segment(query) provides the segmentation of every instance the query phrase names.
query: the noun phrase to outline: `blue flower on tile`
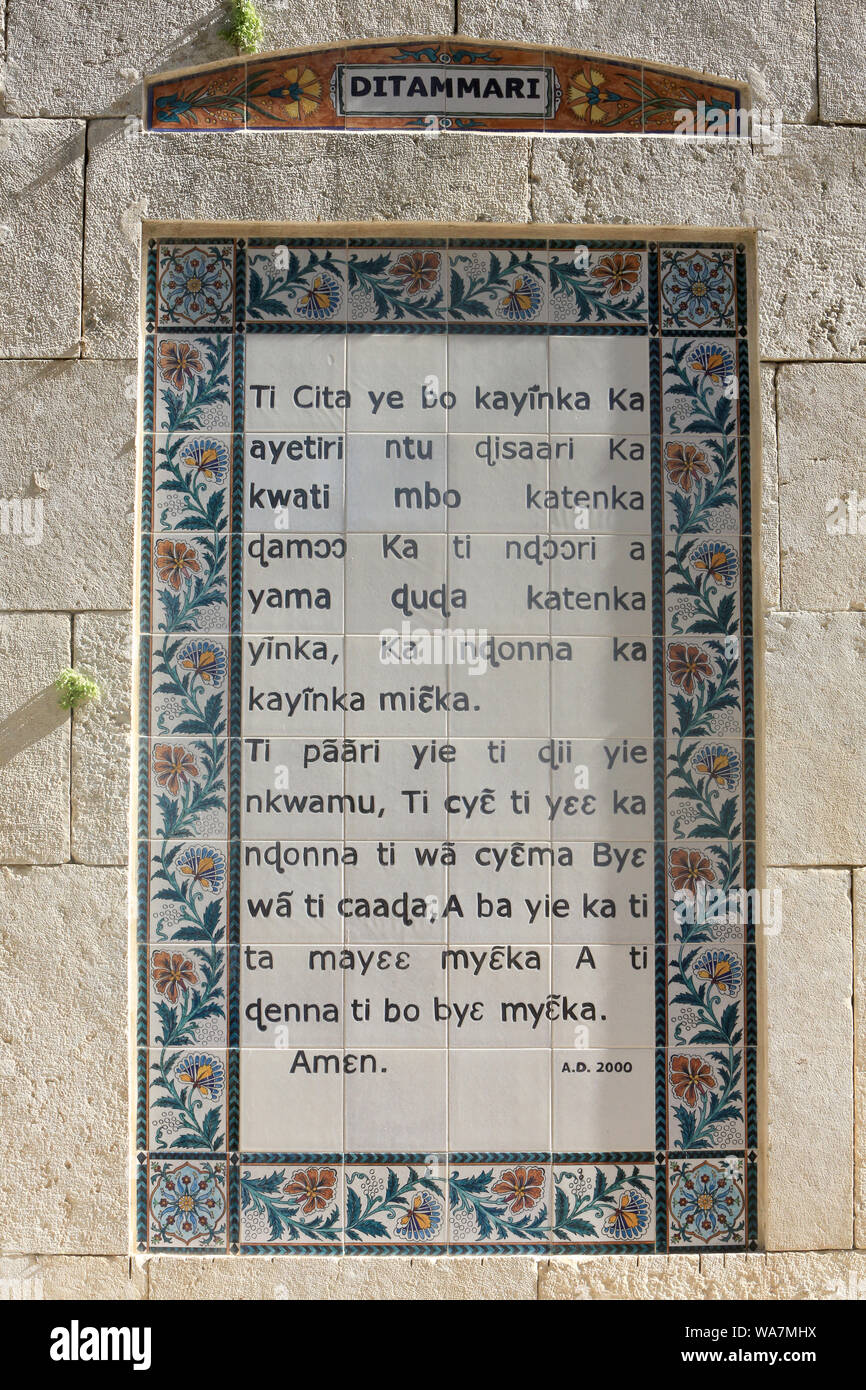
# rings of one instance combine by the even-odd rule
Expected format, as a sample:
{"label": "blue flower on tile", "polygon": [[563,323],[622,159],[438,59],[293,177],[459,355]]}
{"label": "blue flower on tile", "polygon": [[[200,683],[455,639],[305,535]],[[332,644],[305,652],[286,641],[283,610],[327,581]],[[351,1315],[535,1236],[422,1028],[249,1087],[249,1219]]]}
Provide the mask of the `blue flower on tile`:
{"label": "blue flower on tile", "polygon": [[212,893],[219,893],[225,881],[225,857],[215,849],[196,845],[179,855],[176,862],[181,873],[189,878],[192,883],[199,885]]}
{"label": "blue flower on tile", "polygon": [[731,748],[721,745],[707,745],[698,752],[693,760],[693,765],[699,774],[706,777],[709,783],[724,789],[731,789],[737,785],[740,769],[739,758]]}
{"label": "blue flower on tile", "polygon": [[730,348],[711,340],[697,341],[692,337],[665,339],[663,383],[663,412],[666,434],[687,434],[707,437],[717,434],[735,437],[739,423],[739,388],[734,355]]}
{"label": "blue flower on tile", "polygon": [[160,247],[158,279],[160,325],[213,325],[231,322],[233,285],[233,250],[231,245],[203,245],[183,246],[172,245]]}
{"label": "blue flower on tile", "polygon": [[309,288],[298,300],[297,311],[304,318],[318,320],[332,317],[339,309],[341,294],[340,285],[331,277],[323,273],[315,277]]}
{"label": "blue flower on tile", "polygon": [[429,1176],[410,1166],[397,1168],[388,1166],[346,1170],[346,1238],[354,1244],[374,1246],[377,1242],[400,1241],[411,1243],[430,1241],[438,1234],[443,1224],[444,1206],[443,1179]]}
{"label": "blue flower on tile", "polygon": [[727,543],[720,541],[711,541],[703,543],[693,550],[689,562],[694,569],[704,572],[708,580],[717,581],[730,589],[737,575],[738,558],[736,550]]}
{"label": "blue flower on tile", "polygon": [[209,481],[222,482],[227,475],[229,463],[227,448],[223,443],[209,439],[192,439],[180,450],[179,461],[181,465],[192,470],[195,476]]}
{"label": "blue flower on tile", "polygon": [[450,283],[449,316],[457,321],[489,320],[497,316],[514,321],[523,321],[537,317],[543,303],[546,264],[543,258],[528,248],[521,254],[513,250],[506,254],[480,248],[450,253]]}
{"label": "blue flower on tile", "polygon": [[425,1192],[414,1197],[408,1210],[397,1219],[396,1230],[398,1235],[410,1241],[429,1240],[437,1233],[441,1225],[442,1217],[441,1207],[433,1201],[429,1193]]}
{"label": "blue flower on tile", "polygon": [[283,320],[298,317],[314,321],[335,319],[342,308],[345,262],[327,248],[321,251],[312,248],[299,253],[288,245],[255,248],[250,252],[247,312],[251,319]]}
{"label": "blue flower on tile", "polygon": [[542,303],[542,288],[534,278],[524,272],[515,276],[510,288],[505,292],[500,301],[499,310],[501,316],[511,321],[521,321],[535,318]]}
{"label": "blue flower on tile", "polygon": [[708,1244],[713,1242],[728,1245],[742,1238],[742,1218],[744,1207],[744,1196],[742,1182],[742,1159],[708,1160],[698,1163],[683,1161],[673,1164],[669,1203],[671,1230],[671,1243]]}
{"label": "blue flower on tile", "polygon": [[697,978],[707,983],[708,989],[715,989],[724,994],[733,996],[739,991],[742,975],[742,967],[738,957],[728,950],[714,950],[706,953],[695,963],[694,973]]}
{"label": "blue flower on tile", "polygon": [[730,328],[735,325],[734,298],[733,257],[730,251],[722,250],[707,252],[676,249],[664,253],[661,285],[666,327],[703,329],[708,328]]}
{"label": "blue flower on tile", "polygon": [[618,1240],[637,1240],[649,1226],[651,1212],[650,1203],[644,1193],[635,1190],[621,1194],[614,1209],[605,1219],[603,1224],[604,1232]]}
{"label": "blue flower on tile", "polygon": [[150,930],[152,939],[160,941],[216,941],[224,936],[224,913],[225,855],[205,844],[184,848],[182,842],[162,843],[154,852],[151,859],[152,884],[151,901],[153,915]]}
{"label": "blue flower on tile", "polygon": [[188,1247],[194,1244],[204,1247],[216,1244],[225,1231],[223,1220],[226,1208],[224,1165],[206,1162],[178,1162],[155,1163],[151,1170],[152,1189],[150,1203],[152,1226],[151,1243]]}
{"label": "blue flower on tile", "polygon": [[217,643],[199,640],[188,643],[179,654],[178,659],[180,667],[198,677],[206,684],[217,687],[223,684],[226,671],[226,653]]}
{"label": "blue flower on tile", "polygon": [[582,1165],[574,1168],[557,1169],[555,1176],[553,1227],[553,1239],[571,1243],[604,1239],[619,1241],[636,1241],[646,1237],[652,1220],[653,1200],[653,1172],[651,1168],[633,1166],[630,1173],[621,1166]]}
{"label": "blue flower on tile", "polygon": [[702,381],[707,379],[715,385],[724,384],[734,376],[734,360],[731,352],[723,346],[699,344],[689,356],[688,367]]}
{"label": "blue flower on tile", "polygon": [[178,1064],[176,1075],[182,1083],[190,1085],[193,1091],[213,1100],[217,1099],[221,1093],[224,1085],[224,1071],[221,1063],[213,1056],[206,1054],[190,1054]]}

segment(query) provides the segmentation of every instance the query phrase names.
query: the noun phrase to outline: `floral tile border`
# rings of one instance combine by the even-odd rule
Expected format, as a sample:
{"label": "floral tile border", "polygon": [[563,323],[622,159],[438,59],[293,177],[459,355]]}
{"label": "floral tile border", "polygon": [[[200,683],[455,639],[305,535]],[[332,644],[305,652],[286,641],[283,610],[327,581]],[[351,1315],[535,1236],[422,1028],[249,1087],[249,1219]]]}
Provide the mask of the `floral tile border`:
{"label": "floral tile border", "polygon": [[[712,893],[742,892],[755,881],[753,646],[750,637],[749,389],[744,249],[728,241],[581,240],[438,236],[423,237],[170,237],[150,243],[146,278],[139,843],[138,1247],[170,1251],[407,1253],[756,1248],[756,1046],[754,941],[759,922],[714,912]],[[239,559],[243,516],[243,366],[245,333],[340,331],[618,333],[645,336],[649,356],[653,601],[655,803],[645,837],[655,862],[656,1150],[640,1154],[238,1155],[238,887],[241,823],[238,778],[240,729]],[[272,1234],[268,1204],[282,1206],[294,1226]],[[353,285],[352,257],[379,266]],[[325,1212],[317,1235],[304,1228]]]}
{"label": "floral tile border", "polygon": [[149,910],[147,914],[138,924],[139,938],[168,946],[172,943],[225,943],[227,935],[227,916],[229,861],[228,844],[224,841],[158,840],[143,846]]}
{"label": "floral tile border", "polygon": [[[735,117],[749,102],[748,85],[697,73],[568,49],[457,37],[387,39],[287,50],[145,79],[145,129],[164,133],[254,130],[402,130],[458,132],[486,130],[559,134],[687,134],[682,111],[718,119],[719,132],[732,138],[740,133]],[[383,64],[399,75],[403,65],[411,63],[425,89],[425,99],[415,110],[395,111],[390,106],[375,114],[348,112],[343,99],[344,64]],[[444,79],[466,69],[502,107],[480,114]],[[499,81],[497,71],[531,66],[536,73],[535,104],[528,112],[516,106],[518,94]],[[436,88],[422,79],[428,65]]]}

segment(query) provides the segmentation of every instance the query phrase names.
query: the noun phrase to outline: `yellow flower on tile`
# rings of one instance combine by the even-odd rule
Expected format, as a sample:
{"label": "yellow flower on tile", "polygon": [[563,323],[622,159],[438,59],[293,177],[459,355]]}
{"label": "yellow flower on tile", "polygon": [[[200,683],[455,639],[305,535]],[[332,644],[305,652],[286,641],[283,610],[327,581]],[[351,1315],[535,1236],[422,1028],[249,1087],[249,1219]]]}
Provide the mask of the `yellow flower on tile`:
{"label": "yellow flower on tile", "polygon": [[284,83],[278,88],[270,92],[270,96],[286,100],[286,115],[296,119],[315,110],[322,98],[322,82],[311,69],[306,68],[301,71],[296,66],[287,70]]}
{"label": "yellow flower on tile", "polygon": [[604,114],[601,104],[604,98],[603,82],[604,76],[603,72],[591,68],[588,73],[576,73],[569,82],[568,102],[574,114],[580,118],[585,118],[588,114],[591,121],[601,121]]}

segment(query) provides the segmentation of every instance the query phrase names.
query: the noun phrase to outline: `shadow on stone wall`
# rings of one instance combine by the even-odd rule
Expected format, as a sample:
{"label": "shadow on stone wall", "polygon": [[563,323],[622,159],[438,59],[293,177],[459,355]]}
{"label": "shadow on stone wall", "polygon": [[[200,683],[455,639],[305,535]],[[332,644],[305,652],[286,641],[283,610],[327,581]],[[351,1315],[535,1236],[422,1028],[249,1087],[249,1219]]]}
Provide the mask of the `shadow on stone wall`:
{"label": "shadow on stone wall", "polygon": [[41,740],[66,722],[70,712],[60,707],[57,690],[53,683],[32,697],[0,723],[0,767],[5,766],[18,753]]}

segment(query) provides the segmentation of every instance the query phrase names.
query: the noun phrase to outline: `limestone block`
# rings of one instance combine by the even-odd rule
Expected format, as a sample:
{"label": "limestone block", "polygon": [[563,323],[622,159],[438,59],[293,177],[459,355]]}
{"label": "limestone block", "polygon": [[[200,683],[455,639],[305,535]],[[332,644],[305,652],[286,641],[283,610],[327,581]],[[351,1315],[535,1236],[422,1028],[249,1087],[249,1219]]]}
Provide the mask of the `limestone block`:
{"label": "limestone block", "polygon": [[853,1166],[852,1029],[852,942],[850,874],[841,871],[773,870],[768,874],[768,888],[782,891],[782,929],[764,937],[766,966],[765,1197],[764,1245],[771,1250],[847,1249],[852,1243]]}
{"label": "limestone block", "polygon": [[75,861],[93,864],[124,863],[128,856],[128,812],[130,797],[130,713],[132,674],[132,614],[81,614],[74,618],[74,656],[76,668],[98,680],[102,692],[100,701],[87,701],[74,714],[72,730],[72,856]]}
{"label": "limestone block", "polygon": [[[0,253],[4,269],[0,281],[0,357],[78,356],[81,330],[81,253],[83,210],[85,123],[77,120],[49,121],[0,120]],[[38,24],[45,17],[47,7],[26,8]],[[34,71],[43,66],[37,52],[30,54]],[[64,65],[50,65],[59,76],[69,72]]]}
{"label": "limestone block", "polygon": [[724,8],[701,2],[677,12],[676,24],[671,22],[671,10],[664,0],[625,0],[614,8],[583,3],[563,5],[550,0],[460,0],[459,19],[461,32],[476,37],[537,41],[688,67],[752,82],[762,101],[781,107],[787,120],[805,120],[814,112],[816,85],[813,0],[756,0],[735,0]]}
{"label": "limestone block", "polygon": [[779,613],[765,618],[766,747],[766,818],[768,863],[778,865],[845,865],[866,863],[866,826],[862,810],[866,793],[866,710],[862,697],[862,676],[866,644],[866,614]]}
{"label": "limestone block", "polygon": [[17,1301],[40,1299],[61,1301],[82,1300],[87,1302],[108,1300],[137,1301],[146,1298],[146,1276],[144,1270],[126,1256],[102,1257],[81,1255],[53,1256],[5,1255],[0,1258],[0,1297],[6,1296]]}
{"label": "limestone block", "polygon": [[854,1084],[855,1123],[855,1246],[866,1249],[866,869],[854,872],[854,1041],[855,1061]]}
{"label": "limestone block", "polygon": [[761,352],[765,358],[866,357],[863,325],[866,314],[866,280],[862,275],[862,247],[866,233],[866,130],[784,126],[779,149],[736,141],[700,144],[687,140],[590,137],[568,141],[534,141],[532,219],[536,221],[757,227]]}
{"label": "limestone block", "polygon": [[150,1299],[253,1299],[286,1301],[425,1300],[535,1300],[537,1288],[536,1261],[528,1257],[357,1258],[353,1257],[243,1257],[179,1259],[154,1256],[147,1260]]}
{"label": "limestone block", "polygon": [[659,1255],[583,1255],[553,1258],[539,1263],[538,1298],[544,1300],[609,1300],[613,1299],[690,1300],[700,1297],[700,1255],[678,1254],[674,1257]]}
{"label": "limestone block", "polygon": [[866,47],[866,10],[860,5],[851,5],[845,0],[817,0],[817,44],[818,54],[820,118],[825,121],[866,122],[866,70],[863,63],[863,54]]}
{"label": "limestone block", "polygon": [[129,1200],[127,950],[126,874],[122,870],[71,865],[60,868],[0,869],[0,964],[4,981],[4,1044],[0,1080],[0,1107],[4,1116],[2,1164],[0,1168],[0,1223],[5,1247],[18,1252],[125,1254],[129,1246],[128,1211]]}
{"label": "limestone block", "polygon": [[828,363],[782,366],[779,370],[779,462],[783,607],[792,610],[862,609],[866,604],[866,458],[862,449],[866,430],[866,367],[858,364]]}
{"label": "limestone block", "polygon": [[[18,864],[59,863],[69,858],[69,714],[60,708],[53,682],[59,672],[70,664],[70,619],[64,614],[0,615],[0,753],[0,862]],[[8,569],[13,538],[0,535],[0,567]]]}
{"label": "limestone block", "polygon": [[[18,4],[10,7],[7,22],[7,102],[10,113],[24,116],[77,114],[92,116],[141,112],[141,77],[155,72],[232,58],[234,51],[218,34],[225,22],[225,7],[210,0],[188,0],[176,7],[159,4],[143,10],[123,0],[103,0],[96,6],[83,0],[53,0],[50,5]],[[265,27],[264,52],[284,47],[326,43],[342,38],[419,33],[450,33],[453,26],[452,6],[444,0],[423,4],[418,0],[377,1],[359,8],[331,0],[315,0],[301,7],[287,0],[271,0],[260,9]]]}
{"label": "limestone block", "polygon": [[750,1300],[760,1299],[794,1301],[862,1298],[866,1279],[866,1255],[849,1251],[828,1253],[747,1254],[739,1255],[705,1254],[699,1256],[582,1256],[557,1258],[539,1263],[539,1298],[564,1300],[603,1299],[682,1299],[693,1304],[698,1300]]}
{"label": "limestone block", "polygon": [[755,554],[760,548],[761,566],[762,602],[765,609],[778,609],[781,605],[780,584],[778,496],[778,465],[776,437],[775,367],[768,365],[761,367],[762,481],[760,523],[760,546],[754,546]]}
{"label": "limestone block", "polygon": [[123,123],[101,122],[91,128],[86,244],[85,335],[88,356],[133,356],[137,350],[141,219],[400,220],[423,218],[524,222],[527,216],[527,176],[531,142],[520,136],[463,135],[459,140],[383,132],[370,139],[355,135],[248,133],[234,138],[213,132],[187,137],[143,135],[125,139]]}
{"label": "limestone block", "polygon": [[135,482],[136,374],[133,362],[0,362],[0,396],[4,418],[16,426],[4,434],[2,496],[23,501],[22,516],[41,517],[41,542],[29,545],[23,537],[0,536],[0,546],[15,558],[0,569],[0,609],[119,609],[131,605],[133,573],[132,559]]}

